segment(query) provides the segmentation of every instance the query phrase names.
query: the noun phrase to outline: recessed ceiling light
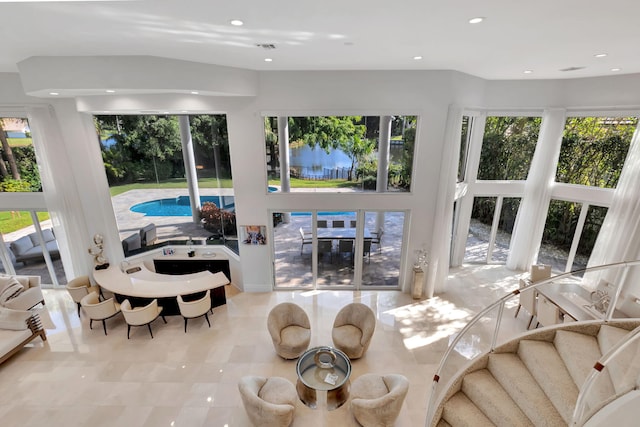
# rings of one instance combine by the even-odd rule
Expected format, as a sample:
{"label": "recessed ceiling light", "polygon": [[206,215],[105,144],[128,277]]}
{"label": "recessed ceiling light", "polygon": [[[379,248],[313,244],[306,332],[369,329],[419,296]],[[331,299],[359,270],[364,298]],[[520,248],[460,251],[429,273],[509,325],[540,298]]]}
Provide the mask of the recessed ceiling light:
{"label": "recessed ceiling light", "polygon": [[49,92],[49,95],[56,96],[60,95],[59,94],[58,92]]}
{"label": "recessed ceiling light", "polygon": [[234,26],[241,26],[245,23],[242,20],[234,19],[230,21],[230,24]]}
{"label": "recessed ceiling light", "polygon": [[107,93],[115,93],[115,90],[111,90],[109,89],[104,91]]}
{"label": "recessed ceiling light", "polygon": [[188,110],[182,110],[181,113],[188,113]]}
{"label": "recessed ceiling light", "polygon": [[531,70],[524,70],[523,73],[526,74],[530,74],[534,72]]}
{"label": "recessed ceiling light", "polygon": [[594,57],[598,58],[602,58],[607,56],[607,53],[597,53],[599,54],[595,54]]}
{"label": "recessed ceiling light", "polygon": [[471,24],[475,24],[483,22],[485,18],[483,17],[476,17],[469,19],[468,23],[469,22]]}
{"label": "recessed ceiling light", "polygon": [[264,61],[267,62],[271,62],[274,60],[271,58],[265,58]]}
{"label": "recessed ceiling light", "polygon": [[413,59],[416,60],[421,60],[424,58],[421,56],[414,56]]}
{"label": "recessed ceiling light", "polygon": [[191,95],[192,94],[196,95],[200,93],[197,91],[191,91]]}
{"label": "recessed ceiling light", "polygon": [[622,70],[619,68],[612,68],[611,71],[613,72],[617,72]]}

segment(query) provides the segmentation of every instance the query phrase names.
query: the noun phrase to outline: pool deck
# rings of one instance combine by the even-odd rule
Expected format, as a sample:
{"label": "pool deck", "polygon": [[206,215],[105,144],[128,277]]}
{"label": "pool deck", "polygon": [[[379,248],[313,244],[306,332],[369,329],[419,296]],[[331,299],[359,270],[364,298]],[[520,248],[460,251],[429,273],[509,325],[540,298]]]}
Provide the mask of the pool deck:
{"label": "pool deck", "polygon": [[[147,216],[141,213],[132,212],[130,208],[134,205],[155,200],[171,198],[190,195],[185,187],[184,189],[155,189],[131,190],[119,195],[112,197],[113,207],[119,229],[121,240],[136,232],[141,228],[151,223],[156,225],[159,240],[186,240],[190,237],[195,238],[207,238],[211,233],[203,229],[199,220],[194,221],[192,216]],[[233,189],[212,189],[200,189],[200,196],[234,196]]]}

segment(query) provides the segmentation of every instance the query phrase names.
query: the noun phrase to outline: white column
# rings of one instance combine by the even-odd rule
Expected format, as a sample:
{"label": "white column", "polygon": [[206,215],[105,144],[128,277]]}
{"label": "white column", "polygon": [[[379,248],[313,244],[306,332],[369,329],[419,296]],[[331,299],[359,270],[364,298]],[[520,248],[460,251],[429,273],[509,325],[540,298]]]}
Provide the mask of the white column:
{"label": "white column", "polygon": [[426,274],[426,289],[433,289],[435,293],[446,291],[446,279],[449,272],[449,260],[453,211],[453,205],[455,193],[457,176],[457,168],[460,145],[460,134],[462,122],[462,109],[456,106],[451,106],[448,111],[441,162],[440,184],[437,196],[436,204],[432,226],[432,234],[431,249],[428,259],[428,270]]}
{"label": "white column", "polygon": [[199,213],[201,205],[197,179],[197,175],[193,147],[193,143],[190,130],[189,119],[187,115],[179,115],[179,120],[180,132],[181,138],[183,159],[184,163],[187,182],[189,192],[192,215],[193,222],[197,224],[200,220]]}
{"label": "white column", "polygon": [[[391,128],[392,116],[380,116],[379,133],[378,156],[378,162],[376,188],[377,192],[382,193],[387,191],[388,183],[389,157],[390,150]],[[378,212],[376,219],[376,230],[379,230],[384,224],[384,212]]]}
{"label": "white column", "polygon": [[391,126],[392,116],[380,116],[379,134],[378,155],[377,184],[376,187],[378,192],[386,192],[388,185],[389,154],[390,150]]}
{"label": "white column", "polygon": [[[474,188],[476,183],[482,148],[483,139],[486,122],[486,113],[481,113],[471,118],[470,122],[471,124],[466,166],[465,170],[464,195],[457,201],[455,231],[452,240],[452,246],[451,267],[456,267],[462,265],[464,258],[475,194]],[[455,153],[453,153],[455,162],[456,174],[455,181],[457,181],[457,166],[460,155],[460,144],[462,121],[462,109],[455,114],[459,114],[459,118],[451,132],[455,132],[448,140],[450,144],[455,145]],[[454,110],[450,109],[450,114],[454,114]],[[456,127],[459,120],[460,128]]]}
{"label": "white column", "polygon": [[549,109],[544,112],[538,140],[525,186],[524,194],[519,207],[510,243],[510,249],[506,265],[508,269],[524,271],[528,270],[535,260],[540,246],[550,200],[551,186],[555,180],[555,176],[566,118],[566,109]]}
{"label": "white column", "polygon": [[[279,159],[280,165],[280,174],[281,192],[288,193],[290,192],[290,166],[289,145],[288,122],[288,116],[281,116],[277,118],[278,130]],[[285,224],[290,222],[290,213],[284,213],[282,219]]]}

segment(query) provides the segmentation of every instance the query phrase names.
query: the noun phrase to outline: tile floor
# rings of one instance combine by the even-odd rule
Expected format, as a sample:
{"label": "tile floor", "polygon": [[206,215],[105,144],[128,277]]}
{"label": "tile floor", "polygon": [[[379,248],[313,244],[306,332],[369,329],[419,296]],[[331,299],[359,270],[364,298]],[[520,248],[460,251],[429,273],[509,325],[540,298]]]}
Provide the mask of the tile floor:
{"label": "tile floor", "polygon": [[[158,321],[153,324],[154,340],[145,328],[133,328],[130,341],[126,337],[126,326],[120,315],[108,321],[108,336],[104,335],[99,322],[90,330],[86,316],[77,317],[75,305],[64,290],[46,290],[48,341],[44,344],[37,341],[0,366],[0,417],[3,426],[168,426],[250,426],[237,389],[238,379],[244,375],[281,376],[296,382],[296,361],[284,361],[275,354],[266,327],[266,315],[274,305],[284,301],[292,301],[302,306],[310,316],[312,324],[312,346],[331,344],[331,325],[338,310],[349,302],[358,301],[369,305],[377,315],[377,327],[367,354],[352,364],[352,380],[365,373],[401,373],[410,379],[410,389],[395,426],[404,427],[424,426],[431,377],[450,338],[480,309],[517,285],[518,274],[499,265],[464,266],[453,271],[448,280],[448,291],[430,300],[413,300],[409,295],[394,291],[284,291],[269,293],[241,293],[229,288],[227,305],[214,309],[211,329],[202,318],[190,321],[188,333],[184,334],[182,317],[167,317],[168,325]],[[334,411],[311,410],[299,402],[292,426],[357,426],[347,404]],[[504,323],[514,330],[525,330],[527,319],[524,314],[514,319],[512,306],[505,315]],[[480,343],[472,341],[461,354],[469,356]],[[480,333],[479,341],[486,340],[486,333]]]}

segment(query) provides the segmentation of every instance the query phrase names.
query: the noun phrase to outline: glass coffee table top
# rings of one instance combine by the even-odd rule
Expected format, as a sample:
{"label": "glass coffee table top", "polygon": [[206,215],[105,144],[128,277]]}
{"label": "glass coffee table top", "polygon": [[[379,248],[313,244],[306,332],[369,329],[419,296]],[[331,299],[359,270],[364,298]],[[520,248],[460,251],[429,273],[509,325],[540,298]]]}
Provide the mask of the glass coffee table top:
{"label": "glass coffee table top", "polygon": [[322,346],[307,350],[298,360],[296,369],[298,377],[297,386],[298,396],[304,404],[312,408],[325,406],[329,410],[336,409],[346,402],[349,396],[351,365],[349,358],[340,350],[327,346]]}

